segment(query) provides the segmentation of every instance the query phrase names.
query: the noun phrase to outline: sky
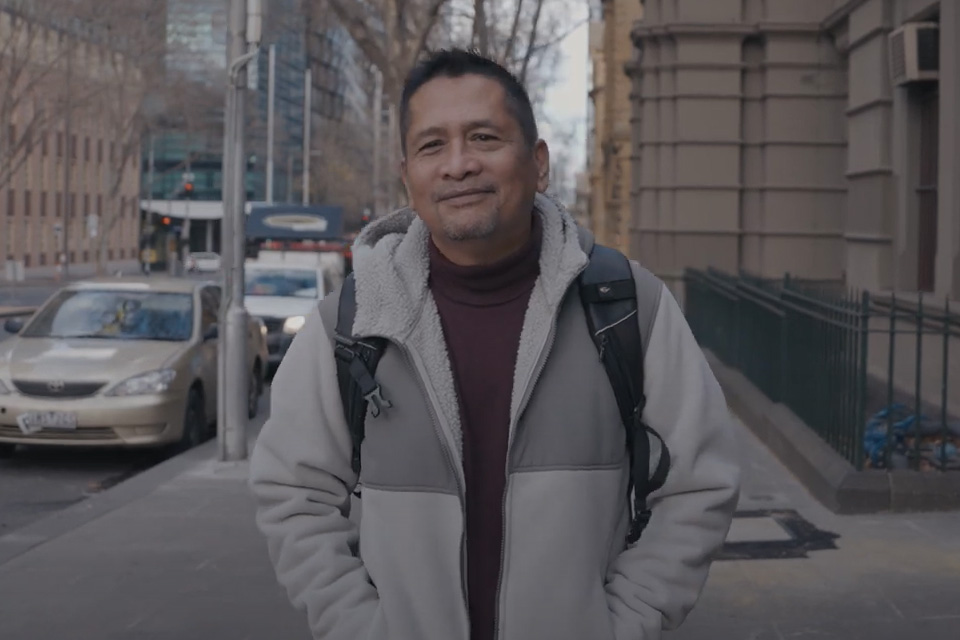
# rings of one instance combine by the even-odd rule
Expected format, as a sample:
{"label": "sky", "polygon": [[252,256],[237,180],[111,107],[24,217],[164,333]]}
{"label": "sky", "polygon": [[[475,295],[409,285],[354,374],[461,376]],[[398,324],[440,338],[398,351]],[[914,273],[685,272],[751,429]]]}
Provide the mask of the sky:
{"label": "sky", "polygon": [[[571,156],[572,161],[568,171],[567,179],[570,185],[574,185],[575,173],[584,169],[586,158],[587,112],[588,96],[588,46],[589,24],[584,22],[560,44],[561,66],[557,82],[547,91],[544,109],[548,122],[541,125],[542,135],[549,145],[558,146],[558,141],[551,140],[551,122],[561,125],[574,125],[576,129],[575,143],[571,147],[563,150]],[[573,19],[574,23],[587,17],[587,7],[583,6],[582,13]]]}

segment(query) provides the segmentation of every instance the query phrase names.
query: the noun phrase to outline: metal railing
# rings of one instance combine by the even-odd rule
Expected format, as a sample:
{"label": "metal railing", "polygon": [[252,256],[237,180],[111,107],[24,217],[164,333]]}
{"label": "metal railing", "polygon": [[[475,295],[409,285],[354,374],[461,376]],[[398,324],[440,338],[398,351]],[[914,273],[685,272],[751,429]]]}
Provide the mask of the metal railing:
{"label": "metal railing", "polygon": [[[909,307],[890,297],[885,298],[827,283],[811,283],[786,277],[775,282],[745,275],[733,276],[714,270],[689,270],[685,273],[686,315],[697,340],[729,366],[738,369],[771,400],[786,405],[832,447],[858,469],[907,467],[917,469],[960,469],[960,426],[948,420],[949,341],[960,336],[960,316],[950,313],[949,301],[939,314],[929,312],[921,302]],[[938,408],[924,402],[922,357],[924,337],[942,336],[942,370]],[[903,389],[895,385],[897,337],[906,333],[915,336],[917,361],[912,400],[905,399]],[[888,344],[885,373],[872,373],[867,364],[878,365],[879,349],[869,350],[882,337]]]}

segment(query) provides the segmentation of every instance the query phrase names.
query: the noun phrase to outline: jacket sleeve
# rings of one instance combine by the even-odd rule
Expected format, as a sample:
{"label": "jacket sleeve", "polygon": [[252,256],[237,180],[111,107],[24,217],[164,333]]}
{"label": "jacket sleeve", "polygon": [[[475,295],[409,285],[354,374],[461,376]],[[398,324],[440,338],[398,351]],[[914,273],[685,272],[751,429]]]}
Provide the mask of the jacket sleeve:
{"label": "jacket sleeve", "polygon": [[645,357],[646,423],[663,437],[671,456],[671,465],[665,486],[650,496],[651,519],[638,542],[625,549],[612,565],[606,587],[617,640],[654,640],[661,637],[661,629],[675,629],[695,605],[705,583],[712,559],[726,538],[739,495],[740,467],[733,423],[723,393],[687,323],[681,309],[667,288],[661,283],[662,292],[647,343]]}
{"label": "jacket sleeve", "polygon": [[279,581],[296,607],[306,611],[313,637],[319,640],[351,640],[367,637],[378,606],[378,595],[357,553],[358,529],[349,518],[350,497],[357,480],[350,463],[351,442],[340,399],[332,346],[326,334],[318,311],[313,311],[294,340],[274,379],[271,400],[271,416],[259,436],[250,462],[250,485],[257,505],[257,524],[266,538],[270,556]]}

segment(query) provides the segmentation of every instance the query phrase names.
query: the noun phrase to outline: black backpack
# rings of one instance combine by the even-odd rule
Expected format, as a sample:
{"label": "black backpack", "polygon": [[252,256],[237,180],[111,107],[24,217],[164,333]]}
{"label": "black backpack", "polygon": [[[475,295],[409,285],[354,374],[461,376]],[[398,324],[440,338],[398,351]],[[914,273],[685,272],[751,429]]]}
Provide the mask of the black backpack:
{"label": "black backpack", "polygon": [[[651,515],[647,503],[647,496],[663,486],[670,466],[670,456],[663,438],[641,420],[645,405],[642,343],[636,318],[637,310],[636,289],[629,260],[617,250],[595,244],[586,269],[581,273],[578,284],[588,326],[613,389],[625,430],[631,470],[628,497],[632,492],[631,522],[627,537],[628,544],[638,540]],[[337,323],[335,331],[337,371],[341,397],[353,444],[352,463],[354,472],[360,472],[360,446],[363,439],[367,412],[376,417],[392,404],[383,395],[375,376],[377,365],[387,345],[383,338],[354,336],[352,330],[356,307],[354,274],[345,279],[340,296]],[[650,437],[656,438],[660,445],[660,454],[656,469],[650,474]]]}

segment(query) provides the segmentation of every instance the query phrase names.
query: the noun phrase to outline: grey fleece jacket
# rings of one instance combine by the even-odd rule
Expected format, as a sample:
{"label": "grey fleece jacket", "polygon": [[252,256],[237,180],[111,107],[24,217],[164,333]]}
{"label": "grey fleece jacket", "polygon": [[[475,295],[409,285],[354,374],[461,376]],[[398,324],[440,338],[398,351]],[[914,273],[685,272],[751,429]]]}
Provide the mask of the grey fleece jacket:
{"label": "grey fleece jacket", "polygon": [[[628,459],[615,398],[588,332],[573,281],[585,266],[593,238],[579,230],[565,209],[540,195],[535,206],[544,223],[541,274],[534,287],[522,331],[512,394],[497,632],[501,640],[653,640],[682,622],[699,597],[713,556],[726,537],[738,496],[739,466],[726,401],[675,300],[661,282],[634,263],[640,310],[637,318],[645,345],[646,422],[663,436],[673,457],[666,485],[651,496],[652,518],[638,543],[626,547]],[[427,230],[415,214],[405,209],[369,225],[354,247],[357,294],[356,333],[390,340],[376,374],[393,407],[368,420],[362,452],[363,500],[351,502],[351,492],[359,480],[350,468],[351,442],[339,395],[332,344],[338,295],[324,299],[299,333],[275,377],[270,417],[252,454],[251,485],[258,506],[257,517],[279,580],[296,606],[305,610],[316,640],[469,640],[466,597],[464,489],[458,404],[438,313],[428,287]]]}

